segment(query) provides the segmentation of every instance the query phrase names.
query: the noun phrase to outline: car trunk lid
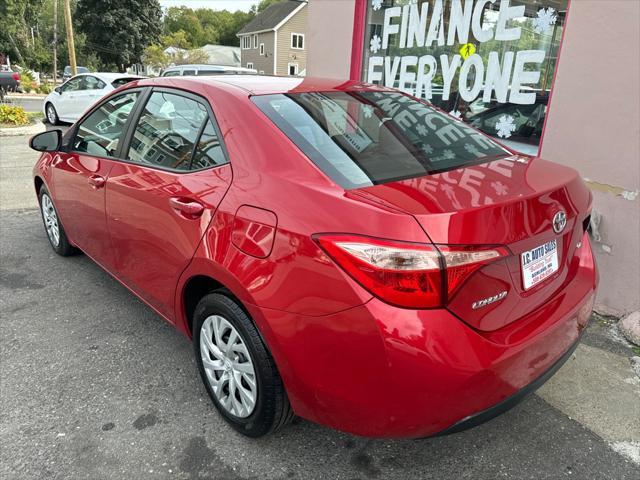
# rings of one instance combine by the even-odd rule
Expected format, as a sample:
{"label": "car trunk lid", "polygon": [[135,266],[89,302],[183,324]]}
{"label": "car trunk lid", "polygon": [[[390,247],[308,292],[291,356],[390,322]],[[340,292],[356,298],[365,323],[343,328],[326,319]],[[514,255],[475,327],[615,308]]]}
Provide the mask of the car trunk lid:
{"label": "car trunk lid", "polygon": [[[485,163],[437,174],[383,184],[351,191],[351,193],[405,212],[414,216],[434,244],[487,246],[492,245],[507,246],[512,255],[482,267],[473,273],[447,303],[447,308],[473,327],[483,331],[491,331],[501,328],[534,310],[550,299],[576,273],[575,254],[583,235],[584,223],[590,207],[591,195],[575,170],[543,160],[516,155]],[[526,290],[522,275],[521,254],[555,241],[557,248],[558,270]],[[557,234],[553,227],[554,216],[561,210],[566,213],[566,226]]]}

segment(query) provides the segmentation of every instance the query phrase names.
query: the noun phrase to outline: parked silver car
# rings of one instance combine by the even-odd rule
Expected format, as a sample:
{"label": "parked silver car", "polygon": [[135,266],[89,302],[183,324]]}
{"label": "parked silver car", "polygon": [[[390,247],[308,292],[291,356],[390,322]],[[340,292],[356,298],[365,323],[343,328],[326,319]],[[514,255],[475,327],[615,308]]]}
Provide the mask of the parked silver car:
{"label": "parked silver car", "polygon": [[258,74],[257,70],[248,68],[229,66],[212,65],[202,64],[188,64],[171,67],[164,70],[161,75],[162,77],[177,76],[206,76],[230,74]]}

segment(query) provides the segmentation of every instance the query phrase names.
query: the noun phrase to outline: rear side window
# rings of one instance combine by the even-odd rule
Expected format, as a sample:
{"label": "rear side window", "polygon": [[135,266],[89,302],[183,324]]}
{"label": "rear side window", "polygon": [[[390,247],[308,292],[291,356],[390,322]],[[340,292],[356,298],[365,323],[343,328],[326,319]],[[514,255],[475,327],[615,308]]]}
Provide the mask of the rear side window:
{"label": "rear side window", "polygon": [[226,160],[218,135],[211,120],[207,120],[205,127],[194,151],[191,169],[196,170],[224,164]]}
{"label": "rear side window", "polygon": [[254,96],[253,101],[323,172],[344,188],[355,188],[426,175],[484,162],[509,154],[505,149],[473,129],[425,104],[399,92],[352,91],[348,92],[319,92]]}
{"label": "rear side window", "polygon": [[120,95],[104,103],[79,124],[72,145],[74,151],[91,155],[114,158],[124,131],[128,118],[138,97],[138,91]]}
{"label": "rear side window", "polygon": [[152,93],[138,121],[131,142],[127,159],[135,163],[171,170],[186,171],[202,169],[226,163],[226,158],[222,149],[217,132],[204,104],[191,98],[163,91]]}

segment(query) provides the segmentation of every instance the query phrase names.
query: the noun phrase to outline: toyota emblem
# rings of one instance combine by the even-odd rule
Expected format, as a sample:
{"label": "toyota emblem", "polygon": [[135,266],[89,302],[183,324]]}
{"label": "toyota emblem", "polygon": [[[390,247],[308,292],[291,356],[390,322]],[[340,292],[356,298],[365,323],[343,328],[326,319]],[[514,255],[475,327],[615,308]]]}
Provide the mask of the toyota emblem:
{"label": "toyota emblem", "polygon": [[567,221],[566,215],[564,211],[558,211],[553,218],[553,229],[556,234],[560,234],[564,229],[566,225]]}

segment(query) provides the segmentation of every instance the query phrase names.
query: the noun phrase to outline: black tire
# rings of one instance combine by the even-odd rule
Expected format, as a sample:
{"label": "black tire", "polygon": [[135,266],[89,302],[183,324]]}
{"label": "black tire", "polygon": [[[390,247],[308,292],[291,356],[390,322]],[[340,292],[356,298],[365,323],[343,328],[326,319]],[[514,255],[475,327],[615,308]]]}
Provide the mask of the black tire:
{"label": "black tire", "polygon": [[[293,413],[280,377],[273,359],[253,322],[241,307],[223,292],[208,294],[201,299],[195,309],[193,323],[193,346],[197,364],[203,382],[215,406],[224,419],[237,431],[246,436],[256,438],[277,431],[291,421]],[[244,418],[231,414],[218,400],[206,375],[200,350],[200,339],[204,320],[213,315],[219,315],[229,322],[237,331],[248,350],[254,367],[257,384],[257,399],[252,413]]]}
{"label": "black tire", "polygon": [[50,102],[46,104],[45,109],[45,117],[48,123],[49,123],[54,126],[59,124],[59,118],[56,110],[54,106]]}
{"label": "black tire", "polygon": [[[55,252],[59,255],[65,257],[77,254],[78,250],[70,244],[67,237],[50,194],[46,188],[47,187],[41,186],[39,194],[39,202],[41,215],[49,243]],[[56,245],[55,237],[50,233],[47,225],[47,221],[45,217],[45,208],[43,208],[43,201],[46,205],[47,199],[50,203],[56,218],[58,229],[58,240]]]}

